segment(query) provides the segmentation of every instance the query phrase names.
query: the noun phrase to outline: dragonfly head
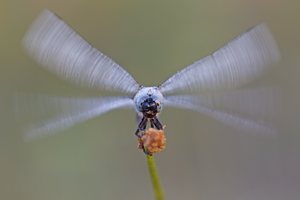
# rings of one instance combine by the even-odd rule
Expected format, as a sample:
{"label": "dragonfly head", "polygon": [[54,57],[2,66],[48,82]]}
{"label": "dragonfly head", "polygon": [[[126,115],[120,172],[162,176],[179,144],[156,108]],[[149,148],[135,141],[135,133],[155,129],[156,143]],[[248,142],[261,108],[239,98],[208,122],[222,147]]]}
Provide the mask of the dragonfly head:
{"label": "dragonfly head", "polygon": [[161,93],[158,89],[157,87],[144,87],[138,91],[134,98],[135,106],[137,111],[143,113],[144,116],[148,118],[153,118],[158,113],[162,110],[163,98],[162,94]]}

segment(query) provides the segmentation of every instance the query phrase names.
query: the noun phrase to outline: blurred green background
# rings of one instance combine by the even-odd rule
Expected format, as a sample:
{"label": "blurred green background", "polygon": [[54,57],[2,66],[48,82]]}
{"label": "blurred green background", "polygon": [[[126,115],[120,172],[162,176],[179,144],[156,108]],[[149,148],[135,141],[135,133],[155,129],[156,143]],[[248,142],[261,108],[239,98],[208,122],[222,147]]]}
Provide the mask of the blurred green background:
{"label": "blurred green background", "polygon": [[[35,62],[25,55],[20,44],[21,39],[30,24],[40,11],[47,8],[55,12],[93,45],[123,66],[143,85],[157,85],[178,70],[217,49],[237,35],[263,20],[268,24],[280,46],[283,60],[255,84],[278,85],[284,90],[285,105],[279,125],[281,133],[277,136],[269,137],[241,133],[210,118],[193,112],[173,109],[164,110],[161,119],[167,126],[167,150],[156,156],[159,171],[167,199],[244,200],[298,200],[300,196],[300,160],[299,107],[300,61],[299,50],[300,46],[299,1],[268,0],[233,0],[221,1],[201,0],[173,1],[143,0],[101,0],[97,1],[71,0],[60,1],[56,0],[0,0],[0,82],[1,96],[6,97],[17,91],[35,93],[87,96],[105,95],[105,93],[76,87],[43,70]],[[136,148],[137,142],[133,133],[135,129],[135,114],[130,110],[117,110],[100,117],[78,125],[54,136],[30,142],[23,142],[21,133],[13,120],[9,103],[2,100],[0,110],[0,199],[44,200],[145,199],[153,199],[153,195],[144,155]]]}

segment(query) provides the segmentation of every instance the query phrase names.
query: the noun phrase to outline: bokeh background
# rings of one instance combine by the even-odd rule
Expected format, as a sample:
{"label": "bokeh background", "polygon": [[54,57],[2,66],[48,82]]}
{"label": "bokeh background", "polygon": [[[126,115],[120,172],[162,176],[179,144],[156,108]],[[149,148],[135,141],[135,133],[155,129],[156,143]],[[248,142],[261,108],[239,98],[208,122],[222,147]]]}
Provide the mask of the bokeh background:
{"label": "bokeh background", "polygon": [[167,199],[244,200],[298,200],[300,196],[300,155],[299,110],[300,61],[299,50],[300,46],[299,1],[269,0],[228,0],[224,1],[198,0],[153,0],[149,1],[141,0],[72,0],[0,0],[0,88],[2,99],[0,110],[0,199],[44,200],[145,199],[153,199],[153,195],[144,155],[136,148],[137,142],[133,133],[135,129],[135,114],[130,110],[117,110],[82,124],[77,125],[54,136],[30,142],[24,142],[18,126],[12,118],[10,103],[5,99],[15,92],[87,96],[105,95],[105,92],[92,91],[74,86],[45,71],[26,55],[22,49],[20,42],[27,28],[40,11],[47,8],[55,12],[92,44],[123,66],[143,85],[156,85],[181,68],[210,53],[253,25],[263,21],[269,25],[280,47],[283,59],[277,65],[254,84],[276,85],[281,88],[285,97],[281,119],[278,125],[280,132],[278,136],[267,137],[255,134],[245,134],[203,115],[187,111],[173,109],[165,110],[161,118],[167,128],[168,147],[164,152],[156,156],[159,171]]}

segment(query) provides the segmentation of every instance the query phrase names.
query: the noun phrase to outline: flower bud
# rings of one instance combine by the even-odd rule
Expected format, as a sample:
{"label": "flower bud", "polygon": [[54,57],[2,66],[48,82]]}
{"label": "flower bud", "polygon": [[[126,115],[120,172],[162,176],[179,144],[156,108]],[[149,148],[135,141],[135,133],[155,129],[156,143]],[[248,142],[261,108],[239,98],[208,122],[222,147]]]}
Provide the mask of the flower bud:
{"label": "flower bud", "polygon": [[159,130],[152,128],[150,128],[146,130],[145,131],[141,138],[139,138],[139,144],[138,148],[142,149],[146,152],[145,153],[151,154],[161,152],[166,146],[166,138],[164,132],[164,130]]}

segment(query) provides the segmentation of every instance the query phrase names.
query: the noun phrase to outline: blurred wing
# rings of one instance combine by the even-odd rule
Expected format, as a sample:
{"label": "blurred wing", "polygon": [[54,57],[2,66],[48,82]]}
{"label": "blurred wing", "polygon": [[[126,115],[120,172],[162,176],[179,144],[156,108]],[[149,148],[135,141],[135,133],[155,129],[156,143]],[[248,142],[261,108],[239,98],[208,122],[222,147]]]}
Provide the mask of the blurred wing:
{"label": "blurred wing", "polygon": [[125,92],[133,94],[138,90],[139,86],[138,84],[129,73],[109,58],[90,45],[80,36],[65,23],[54,14],[46,9],[40,15],[33,24],[27,33],[23,40],[24,46],[27,51],[37,62],[50,71],[66,79],[83,86],[101,88]]}
{"label": "blurred wing", "polygon": [[25,139],[33,139],[38,137],[52,134],[76,124],[101,115],[116,108],[126,108],[133,107],[133,100],[127,97],[80,98],[55,97],[32,95],[16,95],[14,98],[14,106],[15,114],[21,125],[24,124]]}
{"label": "blurred wing", "polygon": [[198,61],[178,72],[163,83],[160,87],[161,92],[164,94],[187,90],[212,91],[234,88],[245,84],[254,79],[264,72],[269,65],[279,60],[280,54],[276,43],[266,25],[260,24],[251,29],[247,32],[241,35],[223,47],[212,54]]}
{"label": "blurred wing", "polygon": [[214,94],[202,96],[195,96],[183,95],[166,97],[165,105],[170,106],[189,109],[200,112],[218,120],[228,125],[232,126],[241,130],[251,132],[273,134],[277,132],[276,128],[271,124],[275,122],[276,116],[279,117],[281,97],[278,90],[267,88],[261,88],[259,89],[240,90],[222,94]]}

